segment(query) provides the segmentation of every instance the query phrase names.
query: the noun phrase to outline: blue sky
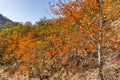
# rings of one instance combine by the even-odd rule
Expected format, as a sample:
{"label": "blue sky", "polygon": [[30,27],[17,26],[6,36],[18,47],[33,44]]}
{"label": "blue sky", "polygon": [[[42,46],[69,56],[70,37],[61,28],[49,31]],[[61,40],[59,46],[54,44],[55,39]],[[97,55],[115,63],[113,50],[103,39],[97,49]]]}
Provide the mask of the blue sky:
{"label": "blue sky", "polygon": [[49,7],[48,3],[50,2],[54,3],[58,1],[59,0],[0,0],[0,13],[12,20],[15,21],[26,23],[24,22],[28,21],[32,21],[30,22],[34,23],[39,20],[41,20],[39,19],[44,17],[44,16],[48,18],[51,18],[50,14]]}

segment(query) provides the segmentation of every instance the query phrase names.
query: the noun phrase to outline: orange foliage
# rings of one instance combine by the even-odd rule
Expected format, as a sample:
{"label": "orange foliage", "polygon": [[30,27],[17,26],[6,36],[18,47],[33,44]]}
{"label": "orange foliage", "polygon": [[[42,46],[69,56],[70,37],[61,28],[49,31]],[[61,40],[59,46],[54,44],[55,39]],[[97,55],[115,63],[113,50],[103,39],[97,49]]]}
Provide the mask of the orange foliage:
{"label": "orange foliage", "polygon": [[[54,14],[59,16],[60,18],[56,21],[55,26],[55,27],[58,26],[58,29],[61,25],[63,27],[59,30],[55,29],[54,32],[58,32],[58,34],[51,34],[50,39],[51,37],[51,43],[53,43],[52,46],[48,46],[52,49],[49,50],[49,54],[53,54],[54,55],[60,53],[65,54],[65,53],[69,55],[72,51],[72,49],[78,49],[73,53],[79,53],[76,51],[79,51],[81,55],[84,54],[85,54],[86,50],[92,53],[97,50],[98,45],[99,41],[99,31],[103,31],[104,35],[103,36],[103,44],[109,44],[114,46],[115,45],[117,44],[111,42],[116,39],[108,35],[110,34],[110,32],[114,34],[115,37],[115,32],[117,32],[117,30],[113,31],[112,27],[111,29],[110,27],[112,22],[109,20],[114,20],[113,17],[110,17],[111,15],[107,15],[111,13],[115,18],[120,15],[117,15],[119,10],[118,11],[118,6],[113,6],[112,7],[110,11],[111,4],[115,3],[114,2],[113,0],[108,0],[104,1],[103,6],[103,17],[102,15],[104,21],[103,22],[103,26],[106,26],[102,28],[102,30],[99,29],[99,22],[100,18],[99,9],[99,3],[95,0],[87,0],[79,2],[79,1],[77,0],[73,1],[68,1],[68,3],[63,2],[65,1],[58,2],[58,4],[50,7],[52,11]],[[57,45],[61,45],[63,47],[61,47]],[[112,10],[113,10],[112,14],[111,11]],[[116,4],[118,5],[120,3]],[[116,18],[115,20],[116,20],[118,19]],[[108,22],[109,24],[109,25],[107,24]],[[57,5],[57,9],[56,7]],[[109,27],[109,31],[108,29]]]}
{"label": "orange foliage", "polygon": [[[55,15],[58,15],[59,18],[56,20],[55,21],[51,28],[47,31],[43,30],[39,31],[38,36],[39,34],[40,38],[36,39],[36,35],[33,34],[38,33],[31,30],[26,33],[28,34],[22,35],[15,35],[9,36],[8,43],[8,45],[6,49],[6,52],[10,54],[14,54],[16,58],[22,62],[27,63],[32,63],[35,61],[35,57],[36,53],[40,53],[40,55],[38,56],[44,55],[55,60],[57,59],[54,57],[58,56],[61,58],[62,58],[61,64],[63,65],[67,65],[69,62],[68,57],[72,54],[78,54],[82,57],[85,58],[88,54],[89,53],[95,53],[98,48],[99,38],[99,31],[103,31],[103,40],[102,38],[103,45],[101,46],[105,46],[109,44],[110,45],[106,47],[113,46],[118,50],[120,49],[119,44],[116,45],[117,42],[120,38],[120,36],[116,34],[119,33],[120,27],[114,28],[114,26],[111,26],[113,21],[118,19],[119,14],[120,16],[118,6],[113,5],[112,7],[111,4],[116,0],[106,0],[103,5],[103,14],[104,15],[100,16],[99,9],[99,3],[94,0],[86,0],[82,2],[79,2],[79,0],[75,0],[75,1],[68,0],[68,2],[66,3],[61,1],[57,3],[57,5],[50,5],[50,8]],[[101,16],[103,19],[103,27],[101,30],[99,27],[99,21]],[[66,58],[63,60],[64,56]]]}
{"label": "orange foliage", "polygon": [[62,60],[62,65],[67,65],[68,61],[66,60]]}

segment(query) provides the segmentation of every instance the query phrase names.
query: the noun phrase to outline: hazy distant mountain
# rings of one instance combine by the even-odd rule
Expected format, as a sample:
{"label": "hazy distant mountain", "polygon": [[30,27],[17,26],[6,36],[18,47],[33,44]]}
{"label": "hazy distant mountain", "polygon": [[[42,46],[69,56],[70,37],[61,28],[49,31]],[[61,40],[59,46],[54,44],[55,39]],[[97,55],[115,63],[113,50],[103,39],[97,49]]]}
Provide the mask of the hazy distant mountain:
{"label": "hazy distant mountain", "polygon": [[6,28],[14,26],[18,24],[18,22],[14,22],[8,18],[4,16],[1,14],[0,15],[0,31],[5,28]]}
{"label": "hazy distant mountain", "polygon": [[0,15],[0,24],[7,24],[5,23],[9,22],[13,23],[14,22],[1,14]]}

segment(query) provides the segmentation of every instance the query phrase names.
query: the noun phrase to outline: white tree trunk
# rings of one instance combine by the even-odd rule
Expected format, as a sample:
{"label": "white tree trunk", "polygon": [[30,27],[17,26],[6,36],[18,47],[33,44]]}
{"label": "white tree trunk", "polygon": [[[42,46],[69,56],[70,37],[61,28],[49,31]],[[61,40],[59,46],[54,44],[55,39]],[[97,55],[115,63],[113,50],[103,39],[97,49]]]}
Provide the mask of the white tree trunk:
{"label": "white tree trunk", "polygon": [[98,1],[100,2],[100,24],[99,29],[100,27],[99,35],[99,39],[98,52],[98,80],[103,80],[102,72],[101,61],[101,55],[102,51],[101,53],[102,43],[102,39],[103,35],[101,34],[103,34],[102,29],[103,25],[102,27],[102,0]]}

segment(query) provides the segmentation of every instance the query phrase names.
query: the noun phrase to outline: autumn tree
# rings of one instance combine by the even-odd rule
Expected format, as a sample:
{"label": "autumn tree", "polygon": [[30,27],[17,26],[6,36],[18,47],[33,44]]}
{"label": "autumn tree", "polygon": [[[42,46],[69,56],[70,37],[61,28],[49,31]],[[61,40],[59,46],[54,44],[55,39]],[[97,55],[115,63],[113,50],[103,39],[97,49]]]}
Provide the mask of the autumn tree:
{"label": "autumn tree", "polygon": [[0,64],[4,64],[5,62],[5,58],[8,56],[5,55],[5,51],[7,47],[8,43],[7,39],[3,37],[0,37]]}
{"label": "autumn tree", "polygon": [[[101,58],[109,52],[111,54],[116,52],[119,51],[119,46],[118,41],[120,37],[118,32],[120,27],[119,25],[115,26],[116,25],[112,25],[115,21],[119,19],[120,15],[120,11],[119,7],[120,3],[119,1],[111,0],[99,0],[101,1],[95,0],[86,0],[82,1],[76,0],[75,1],[69,0],[65,0],[63,1],[59,1],[56,5],[52,4],[50,4],[50,8],[53,13],[57,16],[59,17],[58,22],[56,20],[56,22],[53,29],[54,33],[55,34],[51,34],[50,39],[50,44],[51,48],[47,49],[48,52],[47,53],[51,55],[56,55],[63,54],[67,56],[70,56],[73,52],[74,54],[76,53],[80,55],[85,58],[89,58],[91,54],[94,57],[98,57],[99,73],[99,79],[102,80],[102,71],[101,73],[102,63]],[[97,54],[98,52],[98,56]]]}

